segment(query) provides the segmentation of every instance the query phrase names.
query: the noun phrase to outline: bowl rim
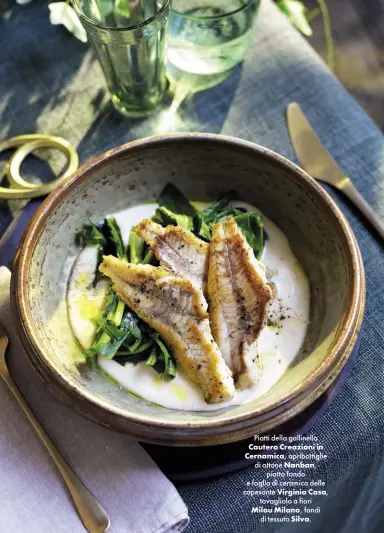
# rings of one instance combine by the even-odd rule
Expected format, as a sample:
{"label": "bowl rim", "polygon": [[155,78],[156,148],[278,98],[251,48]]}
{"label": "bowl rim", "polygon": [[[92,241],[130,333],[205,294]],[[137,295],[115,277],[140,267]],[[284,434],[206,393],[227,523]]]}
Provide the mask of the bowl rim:
{"label": "bowl rim", "polygon": [[[303,170],[283,156],[260,145],[240,139],[219,134],[197,133],[182,133],[180,134],[166,134],[139,139],[116,147],[87,161],[53,192],[46,199],[32,218],[17,252],[12,286],[14,298],[13,314],[29,358],[31,350],[54,380],[62,385],[66,390],[99,408],[136,426],[144,425],[147,429],[178,430],[222,430],[246,421],[250,423],[251,419],[262,421],[275,418],[287,405],[300,404],[305,396],[311,396],[313,402],[321,393],[324,382],[329,381],[335,366],[339,366],[348,347],[355,339],[361,324],[360,316],[365,304],[365,280],[360,251],[355,237],[347,220],[330,196],[318,183]],[[336,338],[329,348],[328,353],[316,370],[279,401],[239,414],[229,414],[225,418],[217,420],[213,418],[181,421],[159,421],[146,415],[126,412],[124,408],[105,403],[79,384],[69,382],[62,371],[52,364],[50,358],[39,341],[39,336],[34,326],[32,315],[28,300],[28,273],[34,247],[43,231],[48,217],[69,194],[91,176],[94,168],[103,168],[113,159],[123,154],[159,146],[172,142],[192,143],[210,142],[213,147],[218,143],[271,159],[295,175],[299,182],[314,193],[333,217],[347,244],[352,270],[352,281],[347,300]]]}

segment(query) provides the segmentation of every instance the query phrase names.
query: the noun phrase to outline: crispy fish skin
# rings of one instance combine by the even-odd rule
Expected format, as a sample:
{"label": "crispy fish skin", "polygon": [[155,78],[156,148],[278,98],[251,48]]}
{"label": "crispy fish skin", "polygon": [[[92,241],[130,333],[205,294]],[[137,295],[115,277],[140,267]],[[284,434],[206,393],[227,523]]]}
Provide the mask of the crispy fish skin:
{"label": "crispy fish skin", "polygon": [[207,281],[209,244],[201,240],[189,231],[183,228],[170,225],[164,228],[160,225],[148,219],[144,219],[132,230],[145,240],[162,266],[174,273],[186,278],[194,283],[205,291]]}
{"label": "crispy fish skin", "polygon": [[212,333],[227,364],[232,370],[237,388],[242,389],[251,386],[259,381],[262,371],[262,366],[258,352],[257,339],[265,323],[267,306],[272,298],[272,292],[266,278],[263,265],[254,257],[254,253],[232,217],[228,217],[225,223],[219,223],[214,226],[210,247],[208,281],[208,296],[210,304],[210,318]]}
{"label": "crispy fish skin", "polygon": [[128,306],[143,320],[157,331],[172,350],[177,361],[187,374],[202,390],[207,403],[216,403],[233,398],[235,391],[234,384],[231,372],[225,363],[217,345],[212,337],[207,310],[207,303],[200,289],[186,279],[174,275],[162,268],[149,265],[136,265],[124,262],[112,256],[105,256],[100,268],[101,272],[110,277],[114,284],[114,289]]}

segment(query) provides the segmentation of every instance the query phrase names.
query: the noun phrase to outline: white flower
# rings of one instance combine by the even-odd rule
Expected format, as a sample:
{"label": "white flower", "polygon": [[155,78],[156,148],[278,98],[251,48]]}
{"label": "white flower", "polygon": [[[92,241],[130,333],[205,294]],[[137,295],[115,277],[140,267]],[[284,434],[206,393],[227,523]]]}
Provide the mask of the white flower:
{"label": "white flower", "polygon": [[78,39],[83,42],[87,42],[87,36],[85,31],[76,13],[72,7],[66,2],[55,2],[48,5],[50,12],[50,22],[54,25],[62,24]]}
{"label": "white flower", "polygon": [[16,3],[20,5],[24,5],[29,3],[33,0],[16,0]]}

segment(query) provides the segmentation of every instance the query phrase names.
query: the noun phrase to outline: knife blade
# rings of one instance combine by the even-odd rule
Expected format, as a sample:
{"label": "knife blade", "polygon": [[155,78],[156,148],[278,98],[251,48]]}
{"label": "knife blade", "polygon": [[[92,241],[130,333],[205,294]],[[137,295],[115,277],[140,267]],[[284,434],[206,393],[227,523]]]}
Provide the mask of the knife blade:
{"label": "knife blade", "polygon": [[359,192],[348,177],[347,178],[343,172],[323,145],[311,126],[298,104],[291,102],[287,108],[287,121],[290,138],[298,160],[303,169],[307,171],[312,177],[330,184],[344,193],[354,204],[366,218],[384,241],[384,224],[379,218],[372,208]]}
{"label": "knife blade", "polygon": [[320,180],[328,183],[341,190],[349,183],[349,180],[323,145],[302,111],[300,107],[297,103],[290,103],[287,108],[287,117],[288,129],[293,147],[300,164],[311,176]]}

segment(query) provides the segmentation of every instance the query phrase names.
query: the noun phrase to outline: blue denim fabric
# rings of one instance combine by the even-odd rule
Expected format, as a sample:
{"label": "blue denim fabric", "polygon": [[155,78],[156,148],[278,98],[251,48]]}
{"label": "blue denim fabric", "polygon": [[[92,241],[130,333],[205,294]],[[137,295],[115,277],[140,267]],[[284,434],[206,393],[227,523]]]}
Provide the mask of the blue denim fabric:
{"label": "blue denim fabric", "polygon": [[[337,192],[327,188],[349,219],[362,251],[367,277],[367,305],[359,352],[346,383],[331,406],[312,430],[325,447],[329,458],[310,474],[313,479],[325,479],[330,496],[321,500],[321,513],[312,517],[311,524],[260,525],[256,514],[251,514],[252,501],[241,494],[250,478],[261,480],[263,476],[252,468],[217,479],[188,485],[180,485],[179,490],[189,508],[192,521],[187,533],[251,533],[255,532],[298,533],[379,533],[384,531],[384,291],[383,283],[384,259],[383,247],[350,203]],[[260,143],[296,161],[288,137],[285,119],[286,106],[291,101],[298,101],[327,148],[379,215],[384,219],[384,144],[382,134],[353,99],[326,68],[313,50],[268,0],[263,0],[250,49],[243,66],[237,68],[227,80],[217,87],[198,94],[184,104],[173,126],[174,130],[220,132]],[[26,6],[14,6],[12,17],[0,22],[0,134],[3,139],[22,133],[41,132],[64,136],[78,147],[82,161],[124,142],[159,132],[159,116],[133,121],[125,121],[113,111],[109,103],[100,69],[90,50],[60,28],[49,25],[47,3],[37,0]],[[0,204],[0,235],[13,216],[9,208],[4,202]]]}

